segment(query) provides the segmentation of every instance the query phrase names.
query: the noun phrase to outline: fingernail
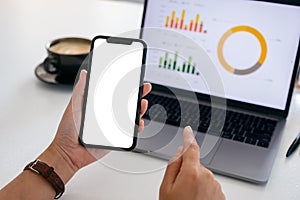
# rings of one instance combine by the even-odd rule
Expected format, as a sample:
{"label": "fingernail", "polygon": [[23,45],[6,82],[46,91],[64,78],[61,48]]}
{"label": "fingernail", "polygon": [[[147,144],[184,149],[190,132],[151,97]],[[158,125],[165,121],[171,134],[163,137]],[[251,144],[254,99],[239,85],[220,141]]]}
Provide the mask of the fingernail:
{"label": "fingernail", "polygon": [[194,136],[193,131],[190,126],[186,126],[188,127],[185,127],[185,130],[187,134],[187,138],[189,142],[192,142],[194,140]]}
{"label": "fingernail", "polygon": [[193,133],[193,131],[191,127],[189,126],[187,126],[186,129],[188,132]]}
{"label": "fingernail", "polygon": [[83,75],[84,77],[83,69],[80,73],[79,79],[82,79]]}
{"label": "fingernail", "polygon": [[87,74],[87,71],[85,70],[81,70],[80,76],[83,76]]}

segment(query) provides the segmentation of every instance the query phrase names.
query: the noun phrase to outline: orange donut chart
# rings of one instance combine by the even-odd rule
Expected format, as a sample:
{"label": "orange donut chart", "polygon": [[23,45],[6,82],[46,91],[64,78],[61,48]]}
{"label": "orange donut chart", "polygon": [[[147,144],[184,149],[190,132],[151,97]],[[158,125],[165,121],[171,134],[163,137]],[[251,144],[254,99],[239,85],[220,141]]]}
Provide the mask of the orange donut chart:
{"label": "orange donut chart", "polygon": [[[222,36],[218,45],[218,57],[221,64],[226,70],[234,74],[239,75],[244,75],[252,73],[260,68],[264,62],[266,58],[267,54],[267,44],[263,36],[259,31],[252,27],[248,26],[237,26],[230,29]],[[247,32],[255,36],[258,40],[260,44],[261,48],[261,53],[260,57],[256,63],[252,66],[246,69],[236,69],[228,64],[224,57],[223,52],[223,48],[226,41],[232,34],[236,33],[239,32]]]}

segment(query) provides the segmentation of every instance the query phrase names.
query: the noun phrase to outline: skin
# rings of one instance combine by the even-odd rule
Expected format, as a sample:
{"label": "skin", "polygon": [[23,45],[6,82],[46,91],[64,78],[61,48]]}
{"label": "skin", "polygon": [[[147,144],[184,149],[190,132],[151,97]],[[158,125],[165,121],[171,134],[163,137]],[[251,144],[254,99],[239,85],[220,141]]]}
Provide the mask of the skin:
{"label": "skin", "polygon": [[221,186],[214,178],[213,173],[206,168],[201,164],[199,160],[200,154],[200,149],[194,137],[191,127],[186,127],[184,130],[184,147],[179,147],[177,151],[175,156],[171,160],[166,170],[160,189],[160,200],[180,200],[184,199],[195,200],[224,200],[225,197],[222,191]]}
{"label": "skin", "polygon": [[[54,139],[47,149],[37,158],[42,161],[53,167],[65,184],[73,177],[78,170],[101,158],[106,155],[110,151],[101,149],[89,149],[82,146],[78,141],[78,131],[80,126],[81,116],[81,111],[83,100],[87,72],[83,70],[80,74],[80,78],[74,89],[71,99],[65,111]],[[167,168],[164,179],[161,186],[160,195],[160,200],[177,199],[225,199],[220,186],[213,178],[213,174],[202,166],[199,161],[199,147],[195,141],[191,139],[193,134],[187,127],[184,132],[185,145],[179,149],[176,155],[172,160]],[[33,199],[48,200],[54,198],[55,192],[51,185],[41,176],[31,171],[27,170],[20,174],[6,186],[0,190],[0,199],[22,200]],[[145,114],[148,104],[147,100],[143,99],[141,102],[141,117]],[[143,85],[143,97],[151,91],[151,85],[147,83]],[[139,131],[142,131],[144,127],[144,121],[140,119],[139,126]]]}

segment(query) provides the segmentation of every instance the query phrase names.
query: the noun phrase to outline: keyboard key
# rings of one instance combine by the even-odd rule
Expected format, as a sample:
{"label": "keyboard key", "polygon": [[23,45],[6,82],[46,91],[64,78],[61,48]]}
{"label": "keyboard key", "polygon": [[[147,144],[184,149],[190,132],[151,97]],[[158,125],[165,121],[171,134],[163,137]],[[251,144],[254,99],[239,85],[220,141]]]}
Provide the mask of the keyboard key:
{"label": "keyboard key", "polygon": [[207,127],[201,127],[201,125],[198,129],[199,132],[205,133],[209,130],[208,129]]}
{"label": "keyboard key", "polygon": [[270,142],[270,138],[263,138],[259,140],[261,141],[259,142],[268,143]]}
{"label": "keyboard key", "polygon": [[253,145],[256,145],[257,140],[253,138],[247,137],[245,141],[245,143]]}
{"label": "keyboard key", "polygon": [[245,140],[245,137],[237,135],[235,135],[233,139],[233,140],[237,141],[242,142]]}
{"label": "keyboard key", "polygon": [[232,133],[235,135],[244,136],[244,133],[245,131],[238,129],[237,131],[235,128],[235,131],[234,129]]}
{"label": "keyboard key", "polygon": [[257,145],[258,146],[262,147],[267,148],[269,147],[269,143],[263,142],[264,141],[259,141]]}
{"label": "keyboard key", "polygon": [[232,134],[228,132],[223,132],[222,135],[222,137],[228,139],[232,139],[233,138],[233,134]]}

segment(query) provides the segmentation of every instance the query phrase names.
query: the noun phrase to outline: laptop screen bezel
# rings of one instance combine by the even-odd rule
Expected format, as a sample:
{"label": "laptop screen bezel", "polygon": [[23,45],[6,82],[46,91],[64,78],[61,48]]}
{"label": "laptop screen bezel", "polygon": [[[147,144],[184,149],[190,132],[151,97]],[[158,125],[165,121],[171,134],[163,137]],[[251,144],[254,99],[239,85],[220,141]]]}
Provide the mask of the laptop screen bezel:
{"label": "laptop screen bezel", "polygon": [[[291,80],[285,108],[284,110],[277,109],[249,103],[239,101],[226,98],[227,106],[240,108],[243,109],[261,113],[264,114],[280,117],[286,118],[288,115],[291,102],[292,96],[294,89],[299,62],[300,54],[300,38],[299,36],[298,44],[298,48],[297,52]],[[205,94],[201,93],[193,92],[180,89],[167,86],[170,88],[183,96],[189,96],[189,93],[196,93],[197,96],[199,100],[210,101],[210,95]],[[256,1],[260,1],[272,3],[289,5],[296,6],[300,6],[300,0],[296,1],[273,0],[253,0]],[[147,9],[148,3],[149,0],[145,0],[141,25],[140,39],[142,39],[143,33],[143,28],[144,28]],[[157,91],[164,92],[168,93],[171,90],[166,89],[166,87],[162,85],[152,83],[153,87],[153,91]],[[216,99],[221,99],[223,98],[217,97],[213,97]]]}

